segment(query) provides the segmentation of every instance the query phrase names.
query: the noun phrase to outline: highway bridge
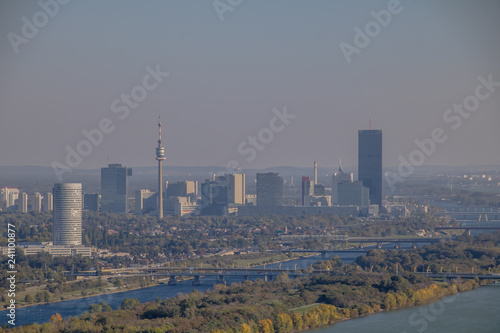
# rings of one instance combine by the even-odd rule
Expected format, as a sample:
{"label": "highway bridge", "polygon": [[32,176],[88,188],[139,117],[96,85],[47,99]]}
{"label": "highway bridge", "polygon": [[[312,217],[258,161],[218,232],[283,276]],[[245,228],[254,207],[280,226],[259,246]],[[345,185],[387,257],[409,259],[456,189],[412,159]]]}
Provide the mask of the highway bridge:
{"label": "highway bridge", "polygon": [[436,278],[446,280],[456,280],[460,278],[461,279],[473,279],[477,278],[481,280],[500,280],[500,274],[493,273],[489,274],[462,273],[454,273],[450,272],[442,273],[434,273],[418,272],[418,274],[422,274],[429,277],[430,278]]}
{"label": "highway bridge", "polygon": [[[265,281],[272,281],[278,276],[284,273],[291,277],[299,277],[314,274],[331,274],[333,271],[325,270],[305,270],[303,269],[297,270],[295,264],[295,269],[267,268],[217,268],[209,267],[205,268],[171,267],[158,267],[136,268],[129,270],[111,272],[107,272],[106,276],[118,276],[122,277],[133,276],[146,276],[160,278],[162,277],[169,278],[168,285],[174,285],[178,282],[178,278],[193,278],[193,285],[201,285],[200,277],[215,277],[218,284],[225,284],[225,278],[229,276],[232,277],[240,277],[247,281],[249,277],[260,277]],[[90,272],[83,272],[69,273],[66,275],[81,276],[96,276],[97,272],[94,271]]]}
{"label": "highway bridge", "polygon": [[464,230],[469,236],[471,231],[472,230],[500,230],[500,227],[498,226],[483,226],[479,227],[469,226],[460,226],[462,227],[456,226],[458,227],[437,227],[436,226],[435,231],[457,230]]}

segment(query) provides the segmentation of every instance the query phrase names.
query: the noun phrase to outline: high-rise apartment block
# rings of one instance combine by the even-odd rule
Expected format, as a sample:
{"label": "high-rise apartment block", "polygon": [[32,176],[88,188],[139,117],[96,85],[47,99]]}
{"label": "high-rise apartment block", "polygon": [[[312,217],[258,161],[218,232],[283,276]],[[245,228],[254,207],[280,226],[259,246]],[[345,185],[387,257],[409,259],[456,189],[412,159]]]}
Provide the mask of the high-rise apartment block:
{"label": "high-rise apartment block", "polygon": [[147,189],[140,189],[135,191],[135,205],[134,209],[135,213],[140,215],[155,212],[157,208],[156,206],[157,202],[157,193],[151,191]]}
{"label": "high-rise apartment block", "polygon": [[36,194],[35,192],[32,198],[31,206],[31,210],[33,211],[37,211],[38,212],[42,211],[42,197],[40,193],[36,192]]}
{"label": "high-rise apartment block", "polygon": [[303,176],[302,179],[302,194],[301,196],[302,200],[301,202],[303,207],[305,204],[305,198],[309,196],[313,196],[314,194],[314,190],[315,184],[314,186],[314,181],[311,181],[310,177]]}
{"label": "high-rise apartment block", "polygon": [[42,207],[43,211],[52,211],[53,209],[53,195],[51,192],[47,192],[44,196],[42,202]]}
{"label": "high-rise apartment block", "polygon": [[4,204],[4,208],[14,207],[16,203],[16,201],[19,197],[19,195],[21,192],[20,188],[14,187],[3,187],[1,188],[0,189],[0,199]]}
{"label": "high-rise apartment block", "polygon": [[198,181],[179,181],[175,183],[166,183],[166,198],[173,197],[188,197],[195,198],[198,194]]}
{"label": "high-rise apartment block", "polygon": [[26,213],[28,210],[28,197],[27,193],[22,192],[24,193],[19,194],[18,201],[18,206],[17,210],[21,212]]}
{"label": "high-rise apartment block", "polygon": [[245,197],[246,193],[245,186],[245,174],[227,174],[226,179],[228,190],[228,204],[238,204],[242,205],[245,204]]}

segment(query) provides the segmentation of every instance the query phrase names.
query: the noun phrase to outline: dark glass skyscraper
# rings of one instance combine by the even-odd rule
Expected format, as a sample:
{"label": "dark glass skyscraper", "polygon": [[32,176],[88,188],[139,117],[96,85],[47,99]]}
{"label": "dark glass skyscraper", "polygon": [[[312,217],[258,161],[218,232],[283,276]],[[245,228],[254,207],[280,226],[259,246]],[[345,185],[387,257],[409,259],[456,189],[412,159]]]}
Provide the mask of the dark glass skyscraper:
{"label": "dark glass skyscraper", "polygon": [[224,176],[220,176],[212,180],[207,179],[204,183],[201,184],[201,215],[226,215],[228,208],[228,185]]}
{"label": "dark glass skyscraper", "polygon": [[270,173],[258,173],[256,178],[257,182],[256,186],[257,198],[257,206],[262,208],[263,207],[272,207],[270,208],[281,207],[283,204],[283,186],[284,182],[282,177],[277,173],[268,172]]}
{"label": "dark glass skyscraper", "polygon": [[380,205],[382,204],[382,130],[359,130],[358,135],[358,179],[363,182],[363,186],[368,187],[369,191],[370,203]]}
{"label": "dark glass skyscraper", "polygon": [[109,164],[107,168],[101,168],[101,211],[121,213],[128,213],[128,182],[127,177],[132,175],[132,169],[119,164]]}

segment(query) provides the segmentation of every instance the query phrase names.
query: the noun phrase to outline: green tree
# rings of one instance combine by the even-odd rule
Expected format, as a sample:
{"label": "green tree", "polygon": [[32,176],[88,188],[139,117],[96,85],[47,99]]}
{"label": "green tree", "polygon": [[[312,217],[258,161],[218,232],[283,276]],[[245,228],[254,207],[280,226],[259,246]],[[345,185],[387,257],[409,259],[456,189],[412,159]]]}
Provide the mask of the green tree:
{"label": "green tree", "polygon": [[127,298],[121,302],[121,308],[127,310],[131,310],[135,308],[136,306],[140,304],[140,301],[137,299],[131,299]]}

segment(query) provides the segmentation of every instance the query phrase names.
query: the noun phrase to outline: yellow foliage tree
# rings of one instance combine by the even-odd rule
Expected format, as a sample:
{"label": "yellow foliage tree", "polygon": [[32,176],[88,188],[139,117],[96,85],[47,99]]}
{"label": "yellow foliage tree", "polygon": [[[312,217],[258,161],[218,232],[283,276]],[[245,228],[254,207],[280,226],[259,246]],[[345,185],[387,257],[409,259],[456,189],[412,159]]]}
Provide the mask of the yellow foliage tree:
{"label": "yellow foliage tree", "polygon": [[395,296],[391,293],[388,293],[384,296],[383,301],[383,305],[386,310],[395,309],[397,306],[397,301]]}
{"label": "yellow foliage tree", "polygon": [[295,330],[299,331],[303,329],[304,325],[304,322],[301,314],[299,313],[294,313],[292,317],[293,325]]}
{"label": "yellow foliage tree", "polygon": [[266,319],[258,322],[258,333],[275,333],[274,327],[272,322],[270,319]]}
{"label": "yellow foliage tree", "polygon": [[242,324],[240,328],[241,332],[244,333],[252,333],[250,325],[246,324]]}
{"label": "yellow foliage tree", "polygon": [[58,323],[63,321],[63,320],[60,314],[59,313],[55,313],[57,314],[51,316],[50,321],[53,323]]}
{"label": "yellow foliage tree", "polygon": [[282,313],[277,316],[276,321],[275,329],[276,333],[290,333],[293,329],[293,322],[291,318],[288,314],[284,313]]}

